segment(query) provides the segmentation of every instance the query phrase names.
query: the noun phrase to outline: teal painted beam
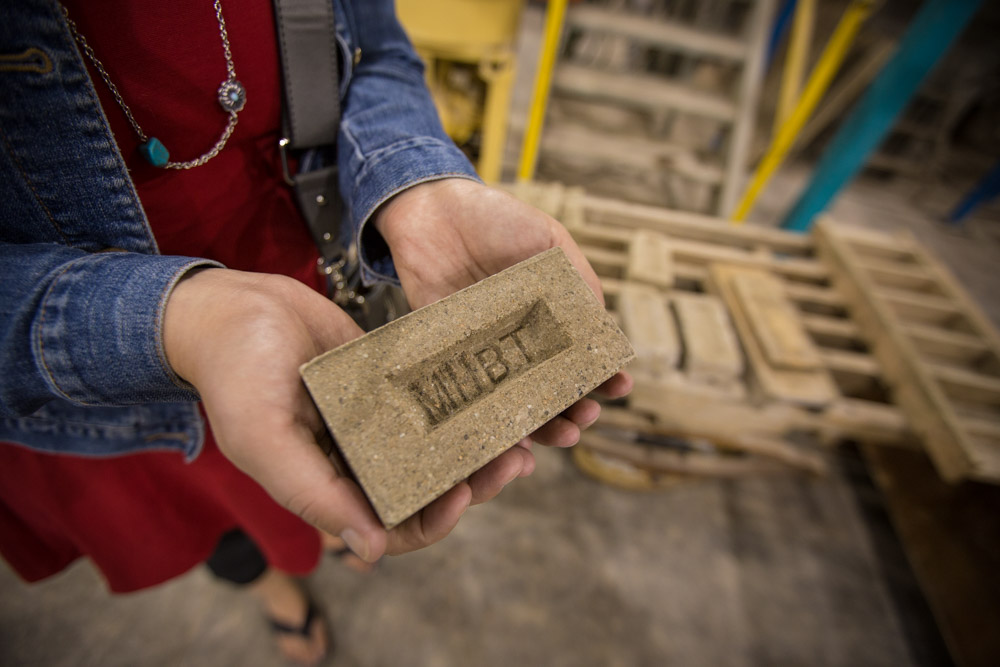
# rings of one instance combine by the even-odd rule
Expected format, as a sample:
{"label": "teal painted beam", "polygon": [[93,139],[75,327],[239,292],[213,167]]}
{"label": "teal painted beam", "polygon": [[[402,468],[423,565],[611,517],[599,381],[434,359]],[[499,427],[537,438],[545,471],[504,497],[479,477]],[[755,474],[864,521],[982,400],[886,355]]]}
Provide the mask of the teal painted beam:
{"label": "teal painted beam", "polygon": [[896,52],[876,78],[829,144],[822,157],[808,186],[782,222],[782,228],[802,232],[808,231],[816,217],[864,165],[871,153],[876,149],[919,87],[923,80],[961,32],[983,0],[927,0],[905,33]]}

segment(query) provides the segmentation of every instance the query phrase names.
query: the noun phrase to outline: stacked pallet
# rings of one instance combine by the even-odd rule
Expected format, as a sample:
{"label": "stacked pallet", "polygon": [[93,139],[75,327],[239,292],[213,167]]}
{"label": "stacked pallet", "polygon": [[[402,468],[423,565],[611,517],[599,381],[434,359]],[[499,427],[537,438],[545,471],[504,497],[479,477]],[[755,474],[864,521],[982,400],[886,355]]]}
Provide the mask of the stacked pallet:
{"label": "stacked pallet", "polygon": [[713,218],[591,196],[578,189],[528,184],[514,187],[515,194],[529,201],[543,200],[550,213],[569,222],[570,231],[601,278],[607,304],[633,342],[638,358],[630,369],[637,385],[625,403],[608,405],[596,427],[587,433],[576,456],[583,468],[627,486],[648,488],[671,483],[681,476],[732,476],[794,470],[815,473],[823,471],[822,451],[815,444],[847,441],[928,449],[943,478],[1000,481],[1000,336],[953,278],[912,238],[823,223],[811,237],[753,226],[733,227]]}
{"label": "stacked pallet", "polygon": [[728,0],[684,7],[628,3],[614,7],[598,2],[576,4],[567,11],[563,50],[553,75],[551,115],[542,135],[540,170],[567,182],[621,181],[638,199],[686,209],[722,213],[733,208],[746,168],[773,0]]}

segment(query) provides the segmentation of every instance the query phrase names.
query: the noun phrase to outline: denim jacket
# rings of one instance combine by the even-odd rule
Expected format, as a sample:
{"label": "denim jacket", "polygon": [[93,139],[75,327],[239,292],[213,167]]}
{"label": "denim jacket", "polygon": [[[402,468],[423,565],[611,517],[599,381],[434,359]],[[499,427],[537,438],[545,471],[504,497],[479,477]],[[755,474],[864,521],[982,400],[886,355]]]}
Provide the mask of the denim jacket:
{"label": "denim jacket", "polygon": [[[0,440],[48,451],[101,457],[153,449],[177,450],[192,458],[200,451],[204,433],[194,389],[175,374],[166,361],[161,330],[163,312],[172,287],[192,267],[215,264],[204,258],[161,256],[85,65],[55,0],[22,0],[5,4],[0,29],[0,405]],[[346,217],[358,239],[377,206],[408,186],[447,176],[477,178],[471,165],[444,134],[423,81],[423,68],[394,16],[392,0],[335,1],[338,41],[343,54],[338,164]],[[368,280],[395,278],[387,253],[361,247],[364,274]]]}

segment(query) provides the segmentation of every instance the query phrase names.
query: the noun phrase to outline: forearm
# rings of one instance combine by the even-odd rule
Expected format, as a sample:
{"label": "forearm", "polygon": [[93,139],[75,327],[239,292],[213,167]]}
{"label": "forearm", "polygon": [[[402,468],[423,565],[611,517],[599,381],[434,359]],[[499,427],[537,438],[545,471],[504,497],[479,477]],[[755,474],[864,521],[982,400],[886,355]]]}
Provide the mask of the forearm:
{"label": "forearm", "polygon": [[174,373],[166,361],[162,340],[162,315],[168,297],[176,281],[194,266],[214,264],[205,260],[115,252],[92,254],[76,249],[49,244],[0,244],[0,270],[6,278],[0,284],[0,367],[6,369],[0,382],[0,415],[18,416],[32,413],[54,397],[85,405],[115,405],[196,400],[198,395]]}
{"label": "forearm", "polygon": [[344,3],[354,27],[356,45],[362,56],[354,68],[343,104],[338,145],[341,189],[346,203],[349,222],[359,237],[365,235],[361,250],[367,278],[395,279],[395,275],[384,248],[379,247],[377,233],[366,229],[374,212],[394,195],[419,183],[450,177],[478,180],[473,166],[444,132],[423,78],[423,66],[396,19],[391,0]]}

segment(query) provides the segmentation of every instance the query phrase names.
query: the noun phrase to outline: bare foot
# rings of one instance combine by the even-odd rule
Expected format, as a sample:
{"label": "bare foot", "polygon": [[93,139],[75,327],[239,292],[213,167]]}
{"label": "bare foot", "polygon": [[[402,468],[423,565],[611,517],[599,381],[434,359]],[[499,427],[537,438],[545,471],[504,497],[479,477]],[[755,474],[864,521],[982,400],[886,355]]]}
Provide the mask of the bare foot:
{"label": "bare foot", "polygon": [[300,665],[311,666],[318,665],[326,656],[328,648],[327,630],[322,615],[317,611],[307,626],[310,601],[300,584],[293,577],[270,568],[250,586],[250,590],[260,601],[268,619],[274,622],[274,633],[279,649],[286,658]]}
{"label": "bare foot", "polygon": [[319,531],[322,541],[324,551],[335,556],[345,565],[356,572],[363,574],[367,574],[375,570],[376,564],[367,562],[363,560],[351,551],[340,537],[327,533],[323,531]]}

